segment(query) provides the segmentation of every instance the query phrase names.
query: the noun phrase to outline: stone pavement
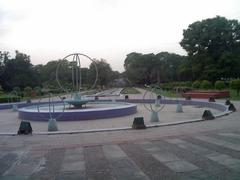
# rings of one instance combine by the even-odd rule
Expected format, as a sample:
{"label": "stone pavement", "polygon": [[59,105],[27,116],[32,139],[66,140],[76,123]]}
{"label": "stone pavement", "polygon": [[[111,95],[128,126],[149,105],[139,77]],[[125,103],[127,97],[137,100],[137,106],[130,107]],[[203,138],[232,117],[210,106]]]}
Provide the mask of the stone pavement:
{"label": "stone pavement", "polygon": [[74,179],[105,180],[112,179],[129,180],[170,179],[176,180],[201,179],[212,180],[231,179],[240,180],[240,102],[234,102],[238,112],[213,120],[179,125],[144,129],[146,130],[130,130],[110,132],[102,132],[62,135],[31,135],[23,136],[0,136],[0,180],[23,180],[27,179],[40,180],[69,180]]}
{"label": "stone pavement", "polygon": [[153,128],[142,130],[131,130],[111,132],[88,133],[67,135],[53,135],[49,136],[45,135],[15,136],[0,136],[0,180],[42,179],[51,180],[85,179],[98,180],[119,179],[123,180],[160,179],[180,179],[184,180],[193,179],[233,179],[240,180],[240,115],[239,111],[240,103],[236,102],[237,112],[215,120],[182,125]]}
{"label": "stone pavement", "polygon": [[[183,106],[184,113],[176,113],[176,105],[166,105],[164,109],[159,113],[160,122],[150,122],[150,112],[145,109],[143,104],[137,104],[137,113],[131,115],[113,118],[100,119],[84,121],[58,121],[57,123],[59,131],[75,131],[84,130],[99,129],[114,128],[129,127],[132,125],[134,117],[144,117],[145,123],[147,125],[151,125],[171,123],[175,123],[181,121],[189,121],[195,119],[200,119],[203,113],[206,108],[203,108],[191,106]],[[14,112],[10,109],[5,110],[0,110],[0,133],[16,133],[18,130],[21,121],[18,117],[18,112]],[[34,133],[47,132],[48,122],[47,120],[45,121],[31,121],[31,125]],[[212,109],[211,108],[211,112],[215,115],[221,112],[216,110]]]}
{"label": "stone pavement", "polygon": [[[29,179],[97,179],[101,180],[114,179],[130,180],[167,179],[233,179],[240,180],[240,131],[233,132],[211,132],[193,135],[193,136],[186,135],[166,137],[152,140],[144,140],[119,142],[103,144],[87,145],[82,145],[75,143],[75,145],[63,144],[57,144],[50,146],[39,143],[39,139],[34,143],[34,137],[25,136],[26,142],[22,137],[14,139],[11,137],[1,137],[0,164],[0,180]],[[32,143],[28,143],[28,138],[32,138]],[[76,140],[76,136],[71,137]],[[43,139],[49,137],[40,137]]]}
{"label": "stone pavement", "polygon": [[[184,113],[176,113],[176,105],[167,104],[164,108],[159,114],[160,122],[150,122],[150,113],[144,106],[144,104],[139,104],[137,106],[137,113],[131,115],[113,118],[101,119],[92,120],[84,121],[58,121],[57,125],[59,131],[79,131],[97,129],[106,129],[127,127],[131,127],[134,117],[144,117],[145,123],[147,125],[166,124],[171,123],[175,123],[185,121],[190,121],[194,119],[200,119],[204,111],[210,108],[195,106],[183,106]],[[12,111],[12,109],[7,109],[5,110],[0,110],[0,135],[2,134],[17,133],[21,121],[18,117],[18,112]],[[31,125],[34,133],[47,132],[48,122],[47,120],[45,121],[31,121]],[[142,93],[138,94],[129,94],[129,99],[142,99],[145,92],[142,88],[137,90]],[[101,97],[101,100],[112,99],[123,99],[124,97],[122,94],[121,96],[107,97]],[[220,111],[214,109],[210,109],[213,114],[215,115],[220,113]],[[152,93],[148,92],[146,95],[146,98],[154,98]]]}

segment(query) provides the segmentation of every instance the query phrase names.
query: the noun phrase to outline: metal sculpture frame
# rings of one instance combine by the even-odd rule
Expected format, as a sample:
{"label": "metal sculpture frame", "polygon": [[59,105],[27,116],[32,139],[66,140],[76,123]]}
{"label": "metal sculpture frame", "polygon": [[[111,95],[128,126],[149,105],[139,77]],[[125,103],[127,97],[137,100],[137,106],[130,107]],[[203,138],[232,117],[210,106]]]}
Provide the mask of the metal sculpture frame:
{"label": "metal sculpture frame", "polygon": [[[53,118],[52,114],[55,113],[55,108],[54,103],[57,103],[52,100],[52,95],[53,94],[49,93],[48,100],[48,102],[46,102],[48,105],[49,114],[49,118],[47,119],[57,119],[61,117],[62,116],[61,114]],[[38,113],[41,113],[40,108],[38,107],[40,107],[42,103],[41,102],[42,99],[39,99],[37,106]],[[65,104],[61,97],[57,96],[60,98],[63,105],[63,111],[60,113],[64,113],[65,109]],[[44,120],[45,118],[46,120],[46,117],[42,116]]]}
{"label": "metal sculpture frame", "polygon": [[[80,53],[73,53],[64,57],[62,60],[66,60],[69,61],[66,59],[72,56],[73,57],[71,62],[76,62],[75,70],[76,72],[74,77],[74,65],[72,68],[72,81],[73,89],[78,89],[77,90],[79,93],[82,85],[81,80],[82,80],[81,73],[81,61],[80,56],[86,57],[88,59],[92,62],[95,68],[96,73],[96,77],[93,84],[90,88],[91,89],[93,89],[96,85],[98,78],[98,71],[96,63],[97,62],[88,56],[84,54]],[[57,66],[56,73],[56,79],[57,83],[61,89],[67,93],[69,93],[69,91],[62,86],[60,82],[58,74],[59,74],[59,70],[61,63],[60,61]],[[74,83],[75,85],[76,83],[76,88],[75,87]]]}
{"label": "metal sculpture frame", "polygon": [[[156,98],[155,101],[155,105],[154,103],[155,108],[154,109],[152,103],[147,104],[149,105],[149,107],[145,104],[147,103],[144,103],[144,107],[150,112],[151,112],[151,117],[150,121],[153,122],[157,122],[159,121],[158,114],[161,110],[162,111],[165,106],[165,103],[161,105],[160,102],[164,102],[166,101],[161,101],[162,98],[166,98],[163,96],[161,96],[161,99]],[[151,97],[149,98],[152,98],[154,93],[154,91],[153,93],[154,88],[151,88],[151,90],[146,89],[146,90],[143,96],[143,100],[147,99],[146,98],[147,93],[151,92],[149,93],[151,93]]]}

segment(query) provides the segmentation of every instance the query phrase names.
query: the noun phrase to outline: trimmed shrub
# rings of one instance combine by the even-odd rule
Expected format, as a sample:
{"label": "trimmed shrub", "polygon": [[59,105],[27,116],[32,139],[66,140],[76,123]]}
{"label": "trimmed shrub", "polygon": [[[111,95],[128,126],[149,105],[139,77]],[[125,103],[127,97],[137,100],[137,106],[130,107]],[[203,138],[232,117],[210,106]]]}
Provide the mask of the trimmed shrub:
{"label": "trimmed shrub", "polygon": [[236,80],[232,80],[230,83],[231,90],[232,89],[237,90],[237,94],[239,95],[240,89],[240,79],[234,79]]}
{"label": "trimmed shrub", "polygon": [[24,96],[26,97],[30,97],[31,96],[32,88],[28,86],[24,88]]}
{"label": "trimmed shrub", "polygon": [[216,81],[214,85],[215,87],[215,89],[220,90],[224,89],[225,87],[225,85],[223,81]]}
{"label": "trimmed shrub", "polygon": [[201,82],[197,80],[198,81],[194,81],[194,84],[193,82],[192,86],[194,89],[199,89],[201,85]]}
{"label": "trimmed shrub", "polygon": [[4,96],[0,96],[0,103],[4,103],[15,102],[19,102],[20,101],[20,97],[18,96],[10,95],[6,95]]}
{"label": "trimmed shrub", "polygon": [[212,86],[210,82],[206,80],[204,80],[201,82],[201,86],[199,86],[203,89],[211,89],[211,85]]}
{"label": "trimmed shrub", "polygon": [[42,91],[41,87],[38,86],[34,88],[34,92],[35,91],[37,96],[41,96],[42,95]]}
{"label": "trimmed shrub", "polygon": [[186,81],[185,84],[186,87],[192,87],[192,85],[191,81]]}

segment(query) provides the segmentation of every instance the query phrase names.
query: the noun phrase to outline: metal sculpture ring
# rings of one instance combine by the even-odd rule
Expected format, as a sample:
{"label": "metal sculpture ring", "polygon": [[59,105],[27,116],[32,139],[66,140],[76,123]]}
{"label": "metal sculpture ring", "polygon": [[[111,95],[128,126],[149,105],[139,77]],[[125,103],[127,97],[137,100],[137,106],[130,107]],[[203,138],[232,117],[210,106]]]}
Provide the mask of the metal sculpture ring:
{"label": "metal sculpture ring", "polygon": [[[74,54],[70,54],[63,58],[63,60],[67,60],[67,58],[72,57],[72,62],[74,62],[73,65],[75,62],[75,66],[76,67],[72,66],[72,80],[73,88],[80,92],[82,80],[81,73],[81,61],[80,57],[82,56],[85,57],[91,61],[94,66],[96,72],[96,76],[94,82],[90,88],[91,89],[93,89],[96,85],[98,77],[98,72],[96,63],[93,59],[88,56],[84,54],[78,53],[72,53]],[[61,89],[67,93],[69,93],[69,91],[63,87],[61,83],[60,84],[59,75],[59,70],[61,63],[60,61],[57,66],[56,73],[56,79],[57,83]]]}

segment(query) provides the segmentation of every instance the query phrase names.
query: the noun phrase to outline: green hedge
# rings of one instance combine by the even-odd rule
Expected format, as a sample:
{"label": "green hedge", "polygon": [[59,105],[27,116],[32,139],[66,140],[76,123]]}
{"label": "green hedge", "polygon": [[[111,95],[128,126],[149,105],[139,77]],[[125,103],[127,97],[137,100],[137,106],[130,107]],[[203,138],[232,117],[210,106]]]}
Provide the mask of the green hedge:
{"label": "green hedge", "polygon": [[195,83],[192,84],[192,86],[194,89],[199,89],[201,85],[201,82],[197,80],[193,82]]}
{"label": "green hedge", "polygon": [[21,98],[18,96],[10,96],[4,95],[6,96],[0,96],[0,103],[4,103],[15,102],[20,102]]}
{"label": "green hedge", "polygon": [[212,87],[211,83],[207,80],[203,80],[201,83],[201,87],[200,85],[201,88],[206,90],[207,89],[211,89]]}
{"label": "green hedge", "polygon": [[160,85],[161,89],[169,91],[170,90],[175,90],[173,89],[181,87],[184,88],[190,88],[192,85],[193,84],[189,81],[185,81],[187,82],[175,82],[161,83]]}
{"label": "green hedge", "polygon": [[220,80],[216,81],[214,85],[215,87],[215,89],[220,90],[224,89],[225,87],[225,83],[222,81],[218,81]]}

